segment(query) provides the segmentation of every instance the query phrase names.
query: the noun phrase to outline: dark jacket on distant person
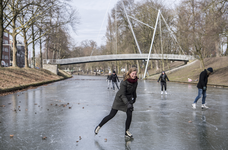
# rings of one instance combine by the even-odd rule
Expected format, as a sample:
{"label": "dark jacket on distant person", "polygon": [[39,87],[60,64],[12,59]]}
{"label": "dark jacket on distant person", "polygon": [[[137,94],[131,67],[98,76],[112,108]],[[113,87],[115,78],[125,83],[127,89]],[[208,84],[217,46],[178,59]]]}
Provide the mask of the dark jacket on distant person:
{"label": "dark jacket on distant person", "polygon": [[207,72],[206,68],[205,70],[201,72],[199,77],[199,81],[197,85],[197,86],[199,89],[203,89],[204,86],[207,87],[208,77],[209,77],[207,73]]}
{"label": "dark jacket on distant person", "polygon": [[165,74],[161,74],[157,82],[159,82],[160,79],[161,81],[162,82],[166,82],[166,78],[169,82],[168,76],[164,73]]}
{"label": "dark jacket on distant person", "polygon": [[112,82],[117,82],[118,81],[119,82],[118,76],[116,74],[112,74],[111,76],[112,80]]}
{"label": "dark jacket on distant person", "polygon": [[136,92],[136,90],[138,83],[139,82],[131,83],[129,81],[125,80],[126,81],[121,81],[120,85],[120,89],[119,90],[116,94],[115,99],[112,106],[112,109],[120,110],[126,112],[127,110],[127,104],[128,102],[133,103],[135,103],[137,97]]}
{"label": "dark jacket on distant person", "polygon": [[110,75],[108,75],[107,78],[107,80],[112,80],[112,76]]}

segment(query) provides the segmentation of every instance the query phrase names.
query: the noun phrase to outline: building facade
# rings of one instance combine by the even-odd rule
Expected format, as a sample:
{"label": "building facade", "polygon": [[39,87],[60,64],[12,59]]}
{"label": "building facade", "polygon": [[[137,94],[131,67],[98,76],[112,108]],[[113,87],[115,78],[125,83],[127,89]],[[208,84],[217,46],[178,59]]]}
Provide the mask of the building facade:
{"label": "building facade", "polygon": [[24,45],[21,41],[17,41],[17,66],[20,67],[24,67],[25,63],[25,50]]}
{"label": "building facade", "polygon": [[[18,40],[16,45],[17,49],[17,58],[16,62],[17,66],[22,68],[23,66],[24,68],[25,60],[25,51],[24,44],[20,41]],[[11,48],[11,52],[10,61],[11,59],[10,63],[11,61],[11,65],[12,67],[12,62],[13,58],[12,53],[13,55],[13,43],[14,42],[10,41]]]}
{"label": "building facade", "polygon": [[2,62],[1,64],[5,67],[6,67],[10,66],[10,35],[8,33],[4,32],[3,35],[3,41],[2,56]]}

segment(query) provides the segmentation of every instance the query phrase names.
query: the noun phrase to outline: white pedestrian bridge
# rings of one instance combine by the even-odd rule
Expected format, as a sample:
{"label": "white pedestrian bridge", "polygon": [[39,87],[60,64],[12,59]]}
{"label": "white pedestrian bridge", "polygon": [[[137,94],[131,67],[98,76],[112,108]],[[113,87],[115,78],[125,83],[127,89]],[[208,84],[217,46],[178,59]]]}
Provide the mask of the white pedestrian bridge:
{"label": "white pedestrian bridge", "polygon": [[[148,56],[148,54],[115,54],[113,55],[100,55],[94,56],[78,57],[74,58],[58,59],[45,59],[43,60],[43,64],[58,65],[64,65],[77,64],[86,63],[97,62],[112,61],[131,60],[147,60]],[[191,55],[187,55],[169,54],[151,54],[149,59],[152,60],[160,60],[162,59],[174,61],[183,61],[187,62],[190,60],[194,60],[195,58],[195,57]]]}

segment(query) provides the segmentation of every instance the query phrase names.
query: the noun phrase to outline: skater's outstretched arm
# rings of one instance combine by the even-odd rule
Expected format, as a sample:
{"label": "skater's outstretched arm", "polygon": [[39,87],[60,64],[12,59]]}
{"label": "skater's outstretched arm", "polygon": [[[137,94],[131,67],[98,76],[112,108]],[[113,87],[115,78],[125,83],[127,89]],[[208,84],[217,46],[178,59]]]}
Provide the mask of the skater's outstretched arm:
{"label": "skater's outstretched arm", "polygon": [[120,82],[117,75],[116,76],[116,77],[118,81],[119,82]]}
{"label": "skater's outstretched arm", "polygon": [[167,74],[166,76],[167,80],[169,81]]}
{"label": "skater's outstretched arm", "polygon": [[158,83],[161,78],[161,75],[160,75],[157,81]]}

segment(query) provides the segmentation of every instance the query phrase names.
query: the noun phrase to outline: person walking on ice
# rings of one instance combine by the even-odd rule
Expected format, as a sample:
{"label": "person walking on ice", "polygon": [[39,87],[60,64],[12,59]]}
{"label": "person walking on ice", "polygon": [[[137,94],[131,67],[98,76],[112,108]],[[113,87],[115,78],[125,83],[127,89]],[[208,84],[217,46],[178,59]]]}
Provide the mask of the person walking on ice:
{"label": "person walking on ice", "polygon": [[167,93],[166,89],[167,91],[166,79],[169,81],[168,77],[165,73],[165,71],[162,71],[162,73],[158,79],[157,83],[158,82],[159,82],[160,79],[161,81],[161,94],[163,94],[163,85],[165,89],[165,94],[167,94]]}
{"label": "person walking on ice", "polygon": [[199,77],[199,81],[197,85],[198,90],[198,94],[193,103],[192,106],[193,109],[196,109],[196,105],[197,101],[201,98],[201,95],[203,95],[202,99],[202,103],[201,107],[202,109],[204,108],[208,108],[205,104],[206,98],[206,94],[207,86],[208,78],[211,73],[213,73],[213,68],[210,67],[201,72]]}
{"label": "person walking on ice", "polygon": [[107,77],[108,86],[108,90],[112,81],[112,78],[111,73],[110,71]]}
{"label": "person walking on ice", "polygon": [[[116,75],[115,71],[113,71],[113,74],[111,75],[111,79],[112,79],[113,90],[115,90],[115,85],[116,85],[116,87],[119,89],[119,87],[117,83],[117,80],[119,82],[118,76]],[[116,84],[114,85],[114,84]]]}
{"label": "person walking on ice", "polygon": [[112,108],[109,114],[105,117],[103,119],[100,123],[95,129],[94,131],[96,136],[98,133],[101,127],[115,116],[118,111],[119,110],[125,112],[127,116],[125,124],[125,137],[128,138],[132,138],[133,136],[129,131],[132,119],[132,113],[134,108],[133,105],[135,102],[137,97],[136,93],[137,85],[138,85],[137,68],[133,67],[134,68],[130,68],[125,77],[121,82],[119,91],[117,92],[113,103]]}

